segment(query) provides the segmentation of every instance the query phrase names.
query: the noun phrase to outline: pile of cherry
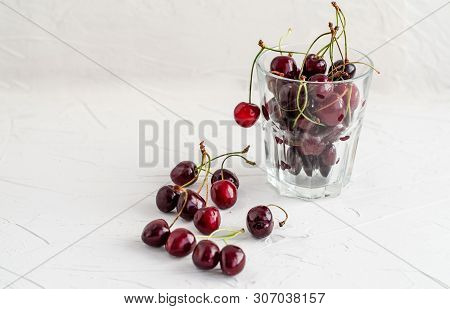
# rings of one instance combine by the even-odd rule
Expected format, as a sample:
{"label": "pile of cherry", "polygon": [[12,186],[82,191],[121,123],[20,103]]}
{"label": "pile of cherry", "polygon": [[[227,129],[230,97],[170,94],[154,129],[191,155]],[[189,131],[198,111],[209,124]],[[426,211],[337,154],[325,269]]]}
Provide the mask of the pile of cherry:
{"label": "pile of cherry", "polygon": [[[284,155],[277,164],[277,168],[287,171],[294,175],[299,175],[302,169],[307,176],[312,177],[315,170],[319,170],[322,177],[328,177],[333,165],[339,162],[336,150],[335,142],[348,140],[350,137],[348,128],[354,123],[355,111],[364,104],[360,90],[353,82],[356,72],[356,64],[366,65],[378,72],[369,64],[357,61],[350,61],[348,57],[347,36],[345,28],[347,23],[343,12],[336,2],[331,2],[336,14],[336,26],[328,22],[328,32],[322,34],[317,37],[305,52],[287,51],[268,47],[260,40],[258,44],[261,49],[254,59],[250,75],[249,101],[239,103],[234,110],[234,118],[240,126],[247,128],[255,124],[259,117],[260,111],[259,107],[251,102],[252,82],[254,66],[259,56],[265,51],[272,51],[280,54],[271,60],[266,79],[266,87],[272,95],[264,99],[261,109],[265,119],[272,122],[275,133],[275,143],[290,146],[284,148]],[[315,53],[311,52],[318,40],[328,38],[327,43]],[[336,60],[333,55],[333,50],[338,50],[341,58]],[[293,58],[302,55],[300,64]],[[329,55],[331,66],[326,62],[325,55]],[[343,49],[339,40],[341,37],[345,40]]]}
{"label": "pile of cherry", "polygon": [[[248,160],[243,156],[248,152],[249,146],[239,152],[228,153],[211,159],[202,142],[200,148],[202,155],[202,162],[198,165],[191,161],[182,161],[174,167],[170,174],[173,185],[166,185],[160,188],[156,196],[156,204],[159,210],[165,213],[169,213],[176,209],[176,216],[170,225],[163,219],[154,220],[147,224],[142,233],[141,238],[144,243],[153,247],[160,247],[165,246],[166,251],[171,255],[177,257],[183,257],[192,253],[192,258],[194,265],[201,269],[214,269],[219,263],[223,273],[227,275],[235,275],[241,272],[246,262],[246,256],[243,250],[237,246],[228,244],[225,242],[244,232],[244,228],[235,231],[227,229],[220,229],[221,219],[220,209],[228,209],[234,206],[237,200],[237,194],[239,186],[239,180],[235,173],[223,167],[226,160],[234,156],[240,157],[253,166],[254,162]],[[277,207],[285,213],[286,219],[280,222],[279,227],[283,226],[287,219],[287,213],[280,207],[276,205],[260,205],[249,210],[246,219],[247,227],[250,233],[257,238],[267,237],[272,232],[274,225],[272,213],[269,207]],[[199,232],[207,236],[196,236],[200,238],[206,238],[197,243],[196,238],[192,232],[184,228],[171,229],[179,217],[187,221],[192,221]],[[210,171],[212,161],[224,157],[221,168],[212,173]],[[197,191],[186,188],[196,182],[202,172],[206,173]],[[207,181],[210,177],[211,185],[210,196],[217,207],[207,205],[208,199],[208,186]],[[222,249],[211,239],[222,239],[226,244]],[[201,192],[206,185],[206,199],[202,197]],[[219,235],[223,230],[230,233],[225,235]]]}

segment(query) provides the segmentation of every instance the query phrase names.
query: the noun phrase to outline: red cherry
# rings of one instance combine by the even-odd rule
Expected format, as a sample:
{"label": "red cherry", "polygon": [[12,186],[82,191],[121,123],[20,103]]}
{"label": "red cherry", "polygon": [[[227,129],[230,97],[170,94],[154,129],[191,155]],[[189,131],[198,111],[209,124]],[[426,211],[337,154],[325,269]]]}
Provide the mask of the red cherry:
{"label": "red cherry", "polygon": [[236,122],[241,126],[245,128],[248,128],[254,125],[258,119],[260,114],[260,110],[258,106],[254,104],[245,102],[241,102],[235,107],[234,112],[234,117]]}
{"label": "red cherry", "polygon": [[316,74],[312,76],[308,79],[308,80],[315,83],[308,84],[308,87],[310,95],[315,99],[319,99],[319,100],[323,99],[329,95],[333,90],[333,85],[330,81],[327,75],[323,74]]}
{"label": "red cherry", "polygon": [[168,238],[165,246],[166,250],[170,255],[178,257],[182,257],[187,255],[192,252],[195,246],[196,242],[195,236],[188,230],[183,228],[178,228],[173,231]]}
{"label": "red cherry", "polygon": [[219,169],[215,171],[211,177],[211,184],[212,184],[220,180],[222,180],[222,173],[224,178],[226,180],[227,180],[231,181],[236,187],[238,190],[239,186],[239,180],[236,174],[233,172],[227,169]]}
{"label": "red cherry", "polygon": [[167,185],[160,188],[156,196],[156,204],[159,210],[166,213],[171,211],[176,207],[177,203],[182,191],[181,191],[180,187],[171,185]]}
{"label": "red cherry", "polygon": [[[352,112],[359,106],[361,102],[359,89],[358,88],[355,84],[351,83],[352,84],[339,83],[341,84],[336,85],[334,91],[342,97],[344,104],[345,108],[347,108],[347,104],[350,104],[350,107]],[[351,90],[351,96],[349,102],[349,94]]]}
{"label": "red cherry", "polygon": [[159,247],[163,246],[166,242],[170,234],[170,229],[168,224],[165,220],[161,219],[156,220],[152,221],[146,225],[142,233],[141,238],[143,242],[150,246]]}
{"label": "red cherry", "polygon": [[199,231],[204,234],[208,235],[219,228],[221,223],[221,216],[219,210],[215,207],[207,207],[197,210],[194,216],[194,224]]}
{"label": "red cherry", "polygon": [[182,186],[189,182],[195,178],[197,174],[197,169],[195,163],[191,161],[183,161],[179,163],[171,170],[170,176],[173,182],[178,185]]}
{"label": "red cherry", "polygon": [[322,74],[326,73],[327,65],[326,61],[322,58],[314,54],[310,54],[306,56],[306,57],[302,73],[303,76],[309,77],[315,74]]}
{"label": "red cherry", "polygon": [[236,246],[232,245],[227,245],[221,250],[220,255],[220,265],[223,273],[230,276],[233,276],[241,272],[245,266],[246,258],[245,254],[242,249]]}
{"label": "red cherry", "polygon": [[356,72],[356,67],[353,63],[349,63],[345,64],[344,70],[345,74],[339,74],[339,72],[343,70],[342,69],[344,64],[343,60],[338,60],[333,63],[333,64],[330,68],[328,74],[335,76],[336,76],[335,80],[347,80],[353,78]]}
{"label": "red cherry", "polygon": [[272,213],[270,209],[266,206],[261,205],[251,208],[247,215],[246,221],[249,232],[257,238],[262,238],[266,237],[271,234],[272,230],[273,230],[274,224]]}
{"label": "red cherry", "polygon": [[[206,207],[206,202],[201,195],[194,191],[188,189],[179,197],[177,205],[177,212],[180,212],[182,209],[181,216],[182,218],[189,221],[193,219],[196,212],[199,209]],[[186,204],[183,209],[184,202]]]}
{"label": "red cherry", "polygon": [[193,252],[192,256],[193,262],[198,268],[207,270],[212,269],[219,263],[220,257],[220,250],[218,246],[213,242],[209,240],[203,240],[198,243]]}
{"label": "red cherry", "polygon": [[231,207],[236,203],[237,199],[237,190],[235,185],[231,181],[227,180],[219,180],[214,183],[211,188],[211,198],[216,205],[221,209],[227,209]]}
{"label": "red cherry", "polygon": [[298,73],[298,71],[297,66],[295,61],[292,57],[288,56],[276,56],[271,62],[270,66],[270,70],[279,73],[283,74],[284,77],[293,79],[297,77]]}
{"label": "red cherry", "polygon": [[341,123],[344,118],[345,111],[345,107],[344,103],[342,99],[337,93],[332,93],[324,99],[319,106],[315,106],[315,113],[319,118],[321,122],[329,126],[335,126],[340,123]]}

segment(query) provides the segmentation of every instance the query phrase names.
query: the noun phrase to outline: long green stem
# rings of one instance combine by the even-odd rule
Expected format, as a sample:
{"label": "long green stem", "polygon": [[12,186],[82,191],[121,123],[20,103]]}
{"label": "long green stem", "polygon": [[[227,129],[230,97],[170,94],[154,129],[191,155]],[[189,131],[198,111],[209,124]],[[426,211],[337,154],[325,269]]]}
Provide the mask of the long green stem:
{"label": "long green stem", "polygon": [[[312,42],[307,51],[303,60],[300,70],[299,75],[299,79],[302,80],[302,76],[303,70],[306,60],[306,58],[312,48],[317,41],[321,38],[331,33],[332,32],[327,32],[320,35]],[[297,117],[294,123],[296,123],[299,118],[303,113],[303,111],[306,108],[308,99],[306,85],[305,88],[305,101],[303,110],[301,110],[300,110],[299,106],[300,96],[302,88],[303,85],[300,85],[298,91],[297,90],[296,102],[298,109],[300,113]],[[305,115],[304,115],[305,119],[312,121]]]}
{"label": "long green stem", "polygon": [[287,32],[288,33],[286,33],[282,36],[280,38],[278,42],[278,46],[280,51],[280,55],[283,55],[283,52],[281,50],[281,44],[283,40],[287,38],[292,31],[292,30],[290,27]]}
{"label": "long green stem", "polygon": [[284,226],[284,225],[288,219],[288,217],[289,217],[287,212],[281,207],[277,205],[273,204],[269,204],[269,205],[266,206],[269,207],[275,207],[279,209],[284,212],[285,216],[285,219],[284,220],[279,222],[279,226],[281,227]]}
{"label": "long green stem", "polygon": [[[231,152],[220,155],[211,159],[211,162],[216,160],[222,157],[224,157],[230,155],[239,154],[243,154],[247,153],[250,147],[250,144],[243,149],[243,150],[235,152]],[[199,165],[197,168],[197,170],[202,170],[200,169],[204,168],[202,167],[208,163],[206,163]]]}
{"label": "long green stem", "polygon": [[343,29],[342,31],[344,35],[344,51],[345,55],[344,62],[348,61],[348,48],[346,30],[346,21],[345,16],[342,11],[339,7],[336,7],[337,14],[342,25],[343,25]]}
{"label": "long green stem", "polygon": [[182,206],[180,210],[178,212],[176,216],[172,222],[169,227],[169,231],[172,227],[177,221],[181,215],[187,203],[188,198],[188,194],[186,190],[183,189],[182,197],[184,197],[184,201]]}
{"label": "long green stem", "polygon": [[251,71],[250,77],[249,92],[249,99],[248,103],[251,103],[252,92],[253,74],[255,65],[258,58],[264,50],[264,47],[261,47],[260,51],[258,52],[253,61]]}
{"label": "long green stem", "polygon": [[224,168],[224,164],[227,159],[231,157],[237,156],[243,158],[246,163],[254,166],[255,164],[256,166],[256,162],[251,161],[247,159],[247,158],[242,155],[238,154],[233,154],[228,156],[222,161],[221,168],[221,175],[222,181],[224,178],[224,174],[223,172]]}
{"label": "long green stem", "polygon": [[299,54],[306,55],[306,53],[304,52],[292,51],[277,49],[268,47],[264,47],[264,49],[276,52],[282,52],[290,54]]}
{"label": "long green stem", "polygon": [[204,154],[208,159],[207,164],[207,168],[205,176],[202,183],[197,192],[198,193],[200,193],[202,190],[208,178],[208,174],[210,173],[211,162],[211,158],[209,154],[205,151]]}
{"label": "long green stem", "polygon": [[[327,32],[320,35],[312,42],[307,51],[304,58],[300,69],[299,76],[300,77],[302,76],[303,68],[306,61],[306,57],[309,53],[316,42],[321,38],[329,34],[331,34],[331,32]],[[299,90],[300,92],[300,89]]]}
{"label": "long green stem", "polygon": [[[245,232],[244,228],[243,228],[239,230],[233,230],[222,228],[224,229],[219,229],[213,232],[209,235],[208,236],[202,235],[198,236],[201,237],[203,237],[208,239],[212,238],[217,239],[221,239],[225,241],[233,238]],[[216,234],[220,232],[224,232],[224,231],[228,232],[232,232],[229,234],[216,236]]]}

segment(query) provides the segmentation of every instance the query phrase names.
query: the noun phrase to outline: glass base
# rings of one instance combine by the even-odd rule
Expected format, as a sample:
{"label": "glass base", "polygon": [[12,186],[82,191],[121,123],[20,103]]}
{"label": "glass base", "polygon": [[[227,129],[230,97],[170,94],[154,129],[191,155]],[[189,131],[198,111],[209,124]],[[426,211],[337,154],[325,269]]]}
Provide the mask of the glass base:
{"label": "glass base", "polygon": [[327,197],[335,197],[339,196],[341,192],[343,187],[347,184],[345,183],[342,185],[334,183],[334,184],[325,185],[314,187],[309,186],[307,187],[302,187],[298,185],[294,185],[284,181],[276,177],[272,176],[268,172],[267,179],[270,184],[277,189],[280,195],[288,197],[301,198],[299,199],[310,200],[317,199]]}

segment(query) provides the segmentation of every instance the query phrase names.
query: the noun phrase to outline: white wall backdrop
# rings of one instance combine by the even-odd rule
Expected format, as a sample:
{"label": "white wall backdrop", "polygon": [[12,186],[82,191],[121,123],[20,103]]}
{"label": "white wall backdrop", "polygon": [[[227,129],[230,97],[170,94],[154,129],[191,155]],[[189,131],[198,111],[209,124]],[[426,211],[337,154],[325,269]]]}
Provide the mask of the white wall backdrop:
{"label": "white wall backdrop", "polygon": [[[258,0],[247,1],[191,0],[187,1],[175,0],[106,1],[6,0],[5,3],[26,15],[73,46],[128,80],[143,82],[142,87],[156,95],[168,83],[180,82],[176,87],[198,87],[193,82],[221,75],[230,82],[241,81],[244,95],[251,60],[258,49],[256,43],[260,38],[273,43],[291,26],[294,30],[289,43],[309,42],[326,28],[327,22],[333,19],[333,11],[328,1],[284,0],[280,1]],[[422,95],[426,98],[444,98],[449,95],[450,81],[448,77],[450,40],[450,28],[446,23],[450,14],[450,5],[445,7],[375,52],[371,56],[382,75],[374,79],[373,92],[385,95],[387,100],[393,95],[404,94]],[[368,53],[444,4],[446,0],[386,1],[355,1],[341,0],[340,4],[347,14],[350,46]],[[11,16],[6,7],[0,7],[3,24],[0,30],[0,38],[3,52],[1,81],[9,85],[19,72],[36,78],[27,78],[30,83],[45,83],[53,89],[55,85],[55,77],[73,78],[72,82],[83,83],[83,77],[75,64],[56,48],[53,55],[40,55],[34,48],[27,54],[20,53],[26,73],[15,65],[9,66],[8,57],[14,57],[14,51],[27,43],[30,37],[44,45],[49,44],[61,44],[46,39],[47,35],[24,21],[9,28],[8,21]]]}

